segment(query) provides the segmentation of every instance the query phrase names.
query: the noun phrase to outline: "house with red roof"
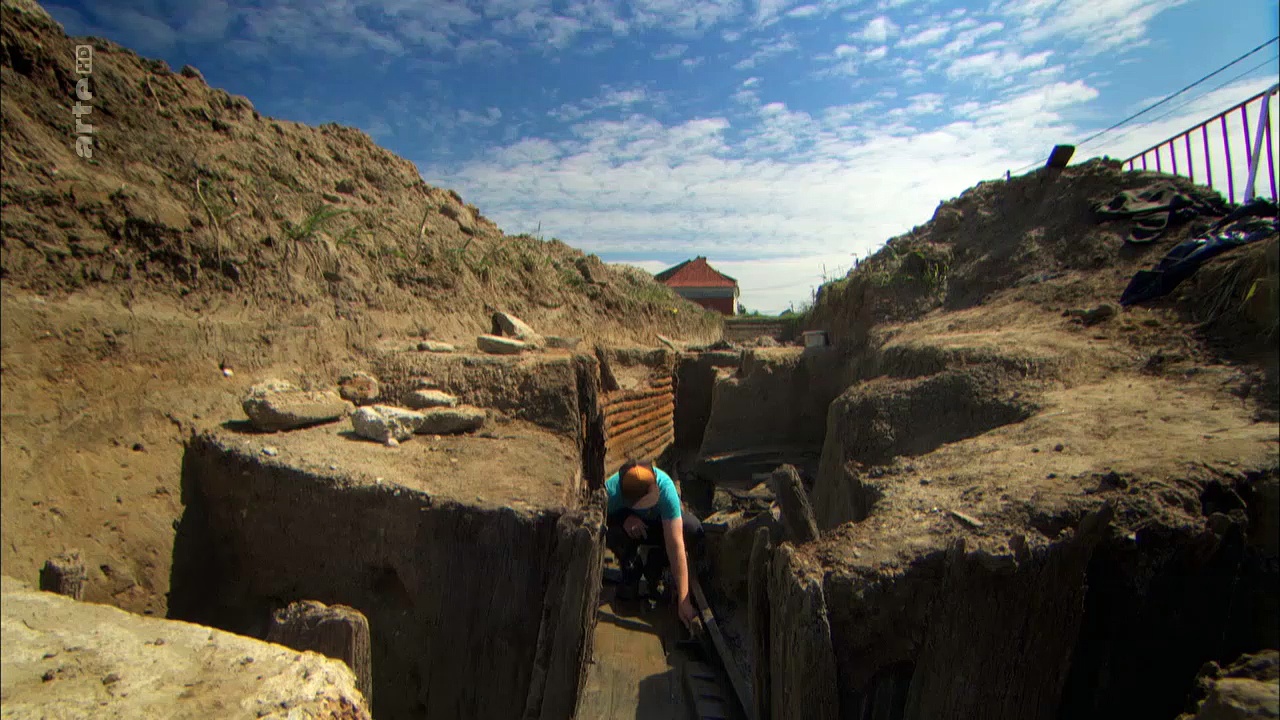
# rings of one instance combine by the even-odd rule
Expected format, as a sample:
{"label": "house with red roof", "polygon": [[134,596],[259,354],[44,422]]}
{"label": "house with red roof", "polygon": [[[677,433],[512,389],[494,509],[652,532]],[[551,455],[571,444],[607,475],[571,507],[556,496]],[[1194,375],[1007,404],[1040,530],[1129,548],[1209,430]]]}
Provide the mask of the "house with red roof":
{"label": "house with red roof", "polygon": [[655,279],[672,289],[678,295],[702,306],[729,316],[737,315],[739,288],[736,280],[712,268],[705,257],[699,256],[674,266],[656,275]]}

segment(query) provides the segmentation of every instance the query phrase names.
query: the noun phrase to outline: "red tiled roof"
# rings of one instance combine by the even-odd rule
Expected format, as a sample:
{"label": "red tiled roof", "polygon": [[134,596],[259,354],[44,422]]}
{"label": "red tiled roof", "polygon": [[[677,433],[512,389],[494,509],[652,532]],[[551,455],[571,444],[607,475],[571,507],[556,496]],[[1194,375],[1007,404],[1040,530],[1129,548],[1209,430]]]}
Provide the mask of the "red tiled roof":
{"label": "red tiled roof", "polygon": [[717,271],[708,264],[705,257],[700,256],[690,260],[683,262],[656,275],[655,279],[670,287],[736,287],[738,283],[735,279]]}

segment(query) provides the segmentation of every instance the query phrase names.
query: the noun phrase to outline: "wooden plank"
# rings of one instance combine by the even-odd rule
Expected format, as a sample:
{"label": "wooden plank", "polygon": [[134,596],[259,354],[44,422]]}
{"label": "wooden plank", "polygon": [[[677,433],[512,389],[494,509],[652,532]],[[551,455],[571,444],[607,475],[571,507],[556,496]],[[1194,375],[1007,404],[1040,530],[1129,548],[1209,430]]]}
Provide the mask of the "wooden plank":
{"label": "wooden plank", "polygon": [[728,676],[739,704],[748,720],[757,720],[749,684],[730,654],[727,642],[722,634],[695,574],[690,567],[690,583],[701,621],[712,641],[714,647]]}
{"label": "wooden plank", "polygon": [[666,434],[673,431],[669,425],[657,425],[645,436],[629,442],[619,442],[606,446],[605,455],[615,457],[629,455],[640,456],[653,449]]}
{"label": "wooden plank", "polygon": [[672,386],[668,384],[663,386],[617,391],[603,394],[600,401],[601,407],[605,409],[611,409],[624,404],[671,394],[673,390]]}
{"label": "wooden plank", "polygon": [[668,431],[667,433],[650,444],[636,448],[631,448],[628,452],[624,452],[628,448],[620,448],[612,454],[606,456],[605,466],[608,470],[608,474],[612,474],[629,455],[641,459],[656,460],[663,450],[674,441],[674,431]]}
{"label": "wooden plank", "polygon": [[673,426],[673,422],[669,419],[661,417],[651,418],[646,424],[635,426],[625,432],[610,436],[606,435],[606,448],[611,449],[627,445],[642,445],[652,440],[654,434],[663,429]]}
{"label": "wooden plank", "polygon": [[606,416],[604,423],[606,432],[610,432],[616,435],[628,427],[633,426],[636,421],[646,419],[664,413],[673,417],[675,405],[673,400],[663,398],[656,401],[649,405],[640,408]]}

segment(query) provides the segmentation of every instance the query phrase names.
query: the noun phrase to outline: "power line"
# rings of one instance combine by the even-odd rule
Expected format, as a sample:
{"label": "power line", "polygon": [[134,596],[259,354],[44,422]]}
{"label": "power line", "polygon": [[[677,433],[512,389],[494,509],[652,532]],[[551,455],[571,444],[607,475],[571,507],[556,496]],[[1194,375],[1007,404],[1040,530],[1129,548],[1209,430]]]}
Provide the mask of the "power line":
{"label": "power line", "polygon": [[[1276,36],[1240,56],[1217,69],[1205,75],[1188,85],[1168,95],[1151,105],[1123,119],[1109,127],[1092,135],[1084,140],[1075,144],[1077,148],[1085,145],[1103,135],[1114,130],[1173,99],[1253,55],[1280,39],[1280,36]],[[1040,161],[1035,161],[1013,172],[1019,174],[1040,164]]]}
{"label": "power line", "polygon": [[1222,72],[1280,39],[1280,36],[1276,36],[1216,70],[1136,113],[1078,143],[1077,147],[1085,145],[1104,134],[1111,131],[1167,102]]}
{"label": "power line", "polygon": [[1237,81],[1255,71],[1275,61],[1270,58],[1206,91],[1200,95],[1178,105],[1163,114],[1131,128],[1111,139],[1112,143],[1117,143],[1137,131],[1147,127],[1176,113],[1200,99]]}

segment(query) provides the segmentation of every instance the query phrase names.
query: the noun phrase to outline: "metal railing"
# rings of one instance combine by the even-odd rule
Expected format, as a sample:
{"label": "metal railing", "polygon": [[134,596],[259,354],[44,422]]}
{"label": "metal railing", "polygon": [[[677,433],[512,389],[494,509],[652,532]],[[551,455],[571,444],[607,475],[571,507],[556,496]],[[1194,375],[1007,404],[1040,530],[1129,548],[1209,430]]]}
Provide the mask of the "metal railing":
{"label": "metal railing", "polygon": [[[1225,194],[1230,202],[1236,202],[1237,176],[1242,175],[1245,182],[1241,194],[1241,201],[1248,201],[1254,197],[1265,147],[1266,187],[1272,200],[1280,201],[1277,191],[1276,138],[1271,126],[1277,114],[1271,106],[1274,98],[1280,91],[1278,84],[1220,113],[1125,160],[1126,169],[1154,170],[1183,176],[1223,192],[1222,180],[1225,180]],[[1234,134],[1237,140],[1234,153],[1231,139]],[[1255,123],[1251,132],[1251,114]],[[1251,113],[1251,105],[1257,109]]]}

